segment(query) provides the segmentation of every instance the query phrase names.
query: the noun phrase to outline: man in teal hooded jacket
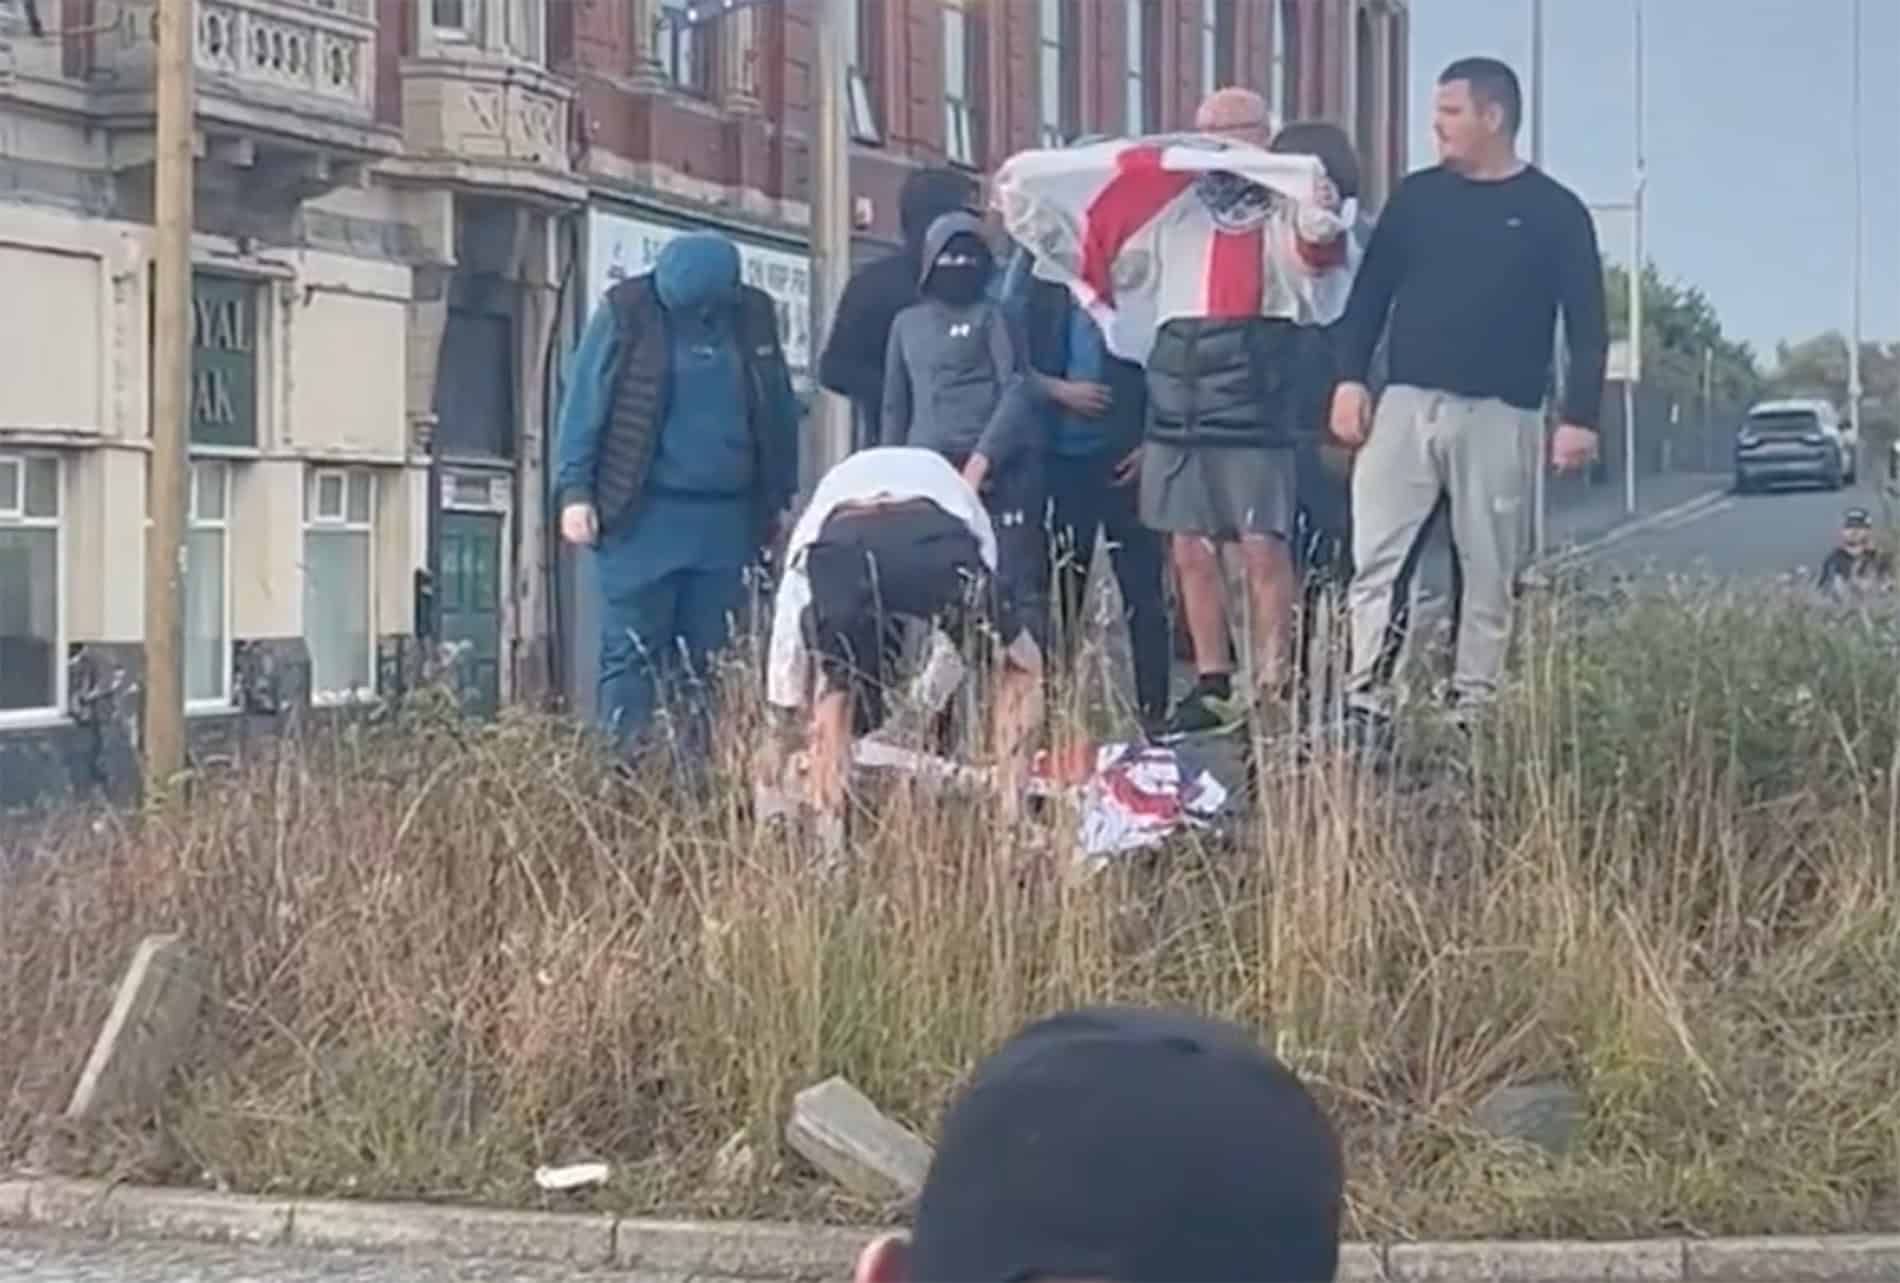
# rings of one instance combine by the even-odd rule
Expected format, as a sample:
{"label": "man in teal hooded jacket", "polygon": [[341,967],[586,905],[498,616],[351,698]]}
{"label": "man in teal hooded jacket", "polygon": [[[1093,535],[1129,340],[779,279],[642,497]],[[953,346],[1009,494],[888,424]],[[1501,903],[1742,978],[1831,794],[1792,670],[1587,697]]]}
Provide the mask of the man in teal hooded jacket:
{"label": "man in teal hooded jacket", "polygon": [[695,231],[668,242],[650,273],[615,284],[590,319],[573,358],[558,428],[558,466],[554,484],[564,540],[591,548],[601,599],[602,629],[597,716],[624,750],[649,734],[661,709],[672,701],[687,715],[683,728],[692,752],[704,751],[709,730],[712,668],[745,601],[745,575],[771,541],[796,490],[798,412],[771,299],[741,282],[739,251],[723,234]]}

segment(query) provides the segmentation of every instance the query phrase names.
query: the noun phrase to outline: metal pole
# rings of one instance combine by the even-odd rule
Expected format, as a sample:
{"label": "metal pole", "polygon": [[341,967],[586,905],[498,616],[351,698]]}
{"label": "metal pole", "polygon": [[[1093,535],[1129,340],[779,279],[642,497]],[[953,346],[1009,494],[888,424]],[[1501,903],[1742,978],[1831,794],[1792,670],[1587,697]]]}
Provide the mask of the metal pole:
{"label": "metal pole", "polygon": [[1643,0],[1634,0],[1634,41],[1633,45],[1635,174],[1632,207],[1631,267],[1629,277],[1629,368],[1625,385],[1625,513],[1632,515],[1637,511],[1635,414],[1636,388],[1642,379],[1643,334],[1642,282],[1644,273],[1644,214],[1646,179],[1644,89]]}
{"label": "metal pole", "polygon": [[[1532,0],[1531,105],[1532,120],[1531,145],[1531,164],[1541,169],[1544,164],[1544,0]],[[1542,557],[1547,546],[1547,460],[1551,412],[1556,407],[1548,404],[1541,418],[1537,446],[1532,461],[1532,512],[1531,553],[1534,560]],[[1563,342],[1560,316],[1552,352],[1553,392],[1560,396]]]}
{"label": "metal pole", "polygon": [[148,796],[165,790],[186,765],[182,620],[190,401],[192,314],[191,252],[194,166],[194,0],[160,0],[157,14],[155,112],[155,278],[153,314],[152,421],[146,549],[144,723],[145,780]]}
{"label": "metal pole", "polygon": [[1862,132],[1862,0],[1854,0],[1852,8],[1852,103],[1850,115],[1852,133],[1854,185],[1852,255],[1852,309],[1849,360],[1848,415],[1858,451],[1863,393],[1861,380],[1863,241],[1864,170]]}
{"label": "metal pole", "polygon": [[[810,242],[814,262],[811,335],[814,357],[827,336],[850,271],[851,201],[847,123],[851,53],[845,48],[852,26],[846,6],[854,0],[819,0],[817,42],[817,101],[814,134]],[[851,451],[851,406],[843,398],[817,388],[812,407],[814,477],[843,459]]]}

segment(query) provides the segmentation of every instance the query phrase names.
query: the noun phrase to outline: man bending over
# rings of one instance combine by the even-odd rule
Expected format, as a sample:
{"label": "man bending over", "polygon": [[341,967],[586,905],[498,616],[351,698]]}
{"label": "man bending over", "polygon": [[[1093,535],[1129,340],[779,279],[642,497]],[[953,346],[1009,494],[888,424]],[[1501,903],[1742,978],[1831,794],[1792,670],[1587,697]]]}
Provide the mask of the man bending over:
{"label": "man bending over", "polygon": [[1020,804],[1032,737],[1042,714],[1042,657],[1015,604],[995,589],[998,540],[978,494],[941,454],[921,448],[883,446],[854,454],[827,472],[789,538],[769,649],[768,700],[780,710],[810,709],[808,797],[828,842],[841,837],[852,737],[875,728],[884,716],[879,640],[889,619],[926,623],[954,639],[980,642],[999,668],[992,718],[992,750],[1007,811]]}

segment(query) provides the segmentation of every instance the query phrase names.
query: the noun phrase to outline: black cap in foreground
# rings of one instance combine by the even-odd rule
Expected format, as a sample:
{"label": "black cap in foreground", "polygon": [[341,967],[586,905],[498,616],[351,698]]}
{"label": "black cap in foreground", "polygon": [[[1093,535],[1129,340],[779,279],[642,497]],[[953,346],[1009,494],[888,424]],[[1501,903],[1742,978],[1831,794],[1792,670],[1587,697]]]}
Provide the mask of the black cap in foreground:
{"label": "black cap in foreground", "polygon": [[1343,1169],[1335,1132],[1301,1083],[1240,1028],[1184,1013],[1104,1007],[1061,1014],[1031,1025],[982,1063],[945,1118],[936,1154],[917,1205],[909,1264],[912,1283],[1027,1283],[1031,1280],[1096,1280],[1113,1283],[1321,1283],[1336,1274]]}
{"label": "black cap in foreground", "polygon": [[1848,528],[1868,528],[1872,525],[1870,511],[1863,507],[1855,507],[1847,510],[1843,517],[1843,527]]}

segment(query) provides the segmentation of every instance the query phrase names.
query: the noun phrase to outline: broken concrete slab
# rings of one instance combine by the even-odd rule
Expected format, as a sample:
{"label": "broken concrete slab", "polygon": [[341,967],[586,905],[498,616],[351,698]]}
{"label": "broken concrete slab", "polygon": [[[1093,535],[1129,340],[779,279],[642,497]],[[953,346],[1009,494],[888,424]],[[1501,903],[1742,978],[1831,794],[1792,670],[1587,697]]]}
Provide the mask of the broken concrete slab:
{"label": "broken concrete slab", "polygon": [[845,1188],[863,1196],[884,1201],[912,1198],[920,1191],[934,1152],[929,1143],[886,1116],[861,1092],[842,1077],[834,1077],[796,1094],[785,1137],[791,1148]]}
{"label": "broken concrete slab", "polygon": [[120,983],[114,1002],[64,1114],[69,1121],[86,1122],[137,1118],[154,1112],[169,1076],[190,1051],[210,973],[203,959],[177,934],[157,934],[143,938]]}

